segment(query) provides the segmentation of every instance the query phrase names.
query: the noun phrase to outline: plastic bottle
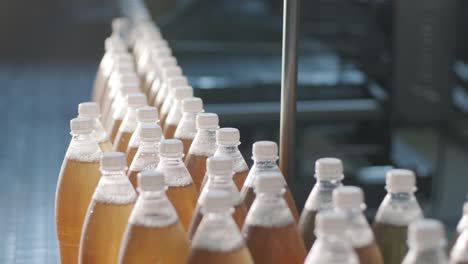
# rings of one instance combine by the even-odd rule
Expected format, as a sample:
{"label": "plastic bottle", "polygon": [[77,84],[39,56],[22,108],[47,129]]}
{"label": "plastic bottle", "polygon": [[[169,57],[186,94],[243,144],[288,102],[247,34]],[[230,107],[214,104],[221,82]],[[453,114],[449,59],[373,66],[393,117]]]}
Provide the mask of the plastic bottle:
{"label": "plastic bottle", "polygon": [[203,112],[203,104],[202,99],[196,97],[192,97],[194,98],[189,98],[182,100],[182,116],[180,120],[176,130],[174,134],[174,138],[181,140],[183,144],[184,148],[184,159],[187,155],[190,147],[195,136],[197,132],[196,125],[196,118],[197,114]]}
{"label": "plastic bottle", "polygon": [[228,192],[220,190],[214,190],[206,194],[203,205],[203,211],[204,217],[197,230],[192,241],[188,260],[187,264],[208,264],[231,263],[254,264],[250,253],[244,242],[239,230],[231,216],[232,212],[232,198]]}
{"label": "plastic bottle", "polygon": [[92,137],[98,142],[99,146],[103,152],[107,152],[112,150],[112,144],[100,120],[100,108],[98,103],[94,102],[86,102],[78,104],[78,116],[81,117],[92,119],[93,127]]}
{"label": "plastic bottle", "polygon": [[[162,69],[162,82],[154,102],[154,106],[156,106],[157,107],[159,112],[161,113],[161,109],[162,105],[168,94],[168,92],[169,88],[168,88],[170,80],[174,78],[183,77],[182,74],[182,69],[178,66],[171,66]],[[182,81],[183,82],[179,85],[186,85],[189,84]]]}
{"label": "plastic bottle", "polygon": [[102,111],[102,115],[101,120],[104,126],[108,127],[111,120],[116,109],[116,104],[121,103],[125,98],[127,94],[136,92],[140,92],[139,87],[139,81],[137,76],[134,72],[133,68],[133,64],[128,64],[126,69],[120,69],[112,74],[109,80],[108,85],[108,93],[103,97],[103,101],[100,103]]}
{"label": "plastic bottle", "polygon": [[[99,102],[110,74],[110,70],[109,69],[114,58],[113,57],[118,53],[127,53],[126,48],[122,40],[115,37],[108,37],[105,41],[105,52],[102,58],[97,71],[94,82],[91,97],[94,102]],[[106,72],[107,76],[103,73]]]}
{"label": "plastic bottle", "polygon": [[451,263],[454,264],[468,264],[468,229],[465,228],[461,233],[456,241],[456,242],[451,251],[450,258]]}
{"label": "plastic bottle", "polygon": [[55,203],[56,228],[59,248],[60,258],[61,263],[77,263],[78,259],[79,245],[82,227],[88,206],[91,200],[92,195],[100,177],[99,168],[99,158],[102,153],[97,142],[92,135],[92,120],[87,118],[76,118],[71,120],[70,125],[72,138],[63,162],[58,180]]}
{"label": "plastic bottle", "polygon": [[130,181],[136,190],[137,186],[137,174],[142,171],[149,170],[155,170],[158,165],[160,160],[159,155],[159,143],[161,139],[161,131],[160,127],[156,124],[146,123],[142,123],[139,131],[141,143],[128,171],[128,176]]}
{"label": "plastic bottle", "polygon": [[185,163],[191,175],[197,190],[200,190],[206,170],[206,160],[216,152],[216,131],[219,126],[219,120],[217,115],[213,113],[198,113],[196,119],[197,133],[191,145],[187,156],[185,160]]}
{"label": "plastic bottle", "polygon": [[193,97],[193,91],[192,87],[188,86],[179,86],[172,89],[174,100],[170,110],[167,116],[164,129],[164,134],[165,138],[169,139],[173,138],[178,125],[180,120],[182,116],[182,100]]}
{"label": "plastic bottle", "polygon": [[[171,78],[167,81],[166,80],[166,85],[163,84],[163,88],[166,87],[166,92],[165,92],[166,96],[160,107],[160,111],[161,115],[160,119],[161,125],[164,130],[165,126],[165,123],[172,105],[173,105],[175,99],[174,98],[174,94],[173,90],[177,87],[184,86],[188,86],[187,78],[182,76]],[[161,91],[161,93],[164,93],[164,91]]]}
{"label": "plastic bottle", "polygon": [[144,83],[149,69],[152,65],[153,53],[157,57],[171,55],[172,53],[166,41],[162,39],[154,40],[155,41],[148,42],[148,46],[142,55],[137,62],[137,72],[139,76],[142,83]]}
{"label": "plastic bottle", "polygon": [[343,214],[330,210],[328,211],[321,211],[317,213],[315,232],[317,237],[317,241],[313,245],[304,263],[305,264],[358,264],[359,262],[358,258],[351,245],[345,236],[346,222],[346,218]]}
{"label": "plastic bottle", "polygon": [[127,165],[130,166],[141,142],[140,137],[141,124],[157,124],[159,116],[156,107],[145,106],[147,107],[142,107],[137,109],[137,126],[129,142],[126,153],[127,155]]}
{"label": "plastic bottle", "polygon": [[240,192],[249,172],[249,169],[245,160],[237,147],[240,145],[240,133],[238,129],[234,128],[226,128],[221,128],[216,131],[216,139],[217,149],[213,156],[226,156],[232,159],[233,163],[233,180],[237,187]]}
{"label": "plastic bottle", "polygon": [[137,126],[136,111],[138,108],[146,106],[147,102],[146,96],[142,93],[134,93],[128,95],[128,106],[124,117],[121,124],[118,128],[118,131],[115,138],[114,143],[114,150],[121,152],[126,152],[130,139]]}
{"label": "plastic bottle", "polygon": [[242,232],[248,247],[255,263],[268,263],[272,264],[277,263],[281,263],[302,264],[307,254],[304,243],[300,235],[294,218],[283,196],[284,190],[284,179],[282,174],[273,171],[259,173],[256,178],[255,185],[256,198],[248,213]]}
{"label": "plastic bottle", "polygon": [[119,262],[121,264],[146,263],[164,263],[183,264],[187,261],[189,244],[186,235],[179,221],[176,211],[166,196],[165,191],[164,175],[161,171],[152,170],[143,172],[138,175],[138,189],[140,194],[131,213],[121,244]]}
{"label": "plastic bottle", "polygon": [[87,213],[81,236],[79,262],[80,264],[109,263],[116,263],[118,259],[119,250],[123,234],[131,211],[136,200],[136,194],[134,189],[125,174],[126,162],[124,153],[116,152],[108,152],[103,154],[101,161],[101,170],[102,174],[97,187],[94,193],[89,207]]}
{"label": "plastic bottle", "polygon": [[344,177],[343,172],[343,166],[341,160],[334,158],[321,158],[316,161],[315,166],[315,177],[317,181],[309,195],[299,220],[299,229],[305,243],[307,249],[311,248],[315,240],[315,234],[314,236],[316,214],[320,211],[333,210],[332,193],[334,189],[342,185],[341,181]]}
{"label": "plastic bottle", "polygon": [[162,83],[163,77],[163,69],[175,66],[177,66],[177,60],[172,56],[162,57],[161,59],[156,61],[156,65],[150,69],[150,70],[147,75],[146,82],[146,86],[150,87],[149,92],[148,99],[150,103],[148,104],[154,105],[155,101],[156,98]]}
{"label": "plastic bottle", "polygon": [[333,202],[335,211],[340,212],[346,215],[346,228],[345,233],[347,238],[357,255],[361,264],[383,264],[383,259],[379,249],[375,241],[373,233],[362,211],[365,209],[364,198],[363,192],[360,188],[352,186],[337,187],[333,192]]}
{"label": "plastic bottle", "polygon": [[103,110],[108,110],[107,108],[110,100],[112,100],[113,90],[115,89],[115,85],[116,81],[120,81],[121,76],[128,74],[134,73],[135,68],[134,67],[133,57],[129,53],[125,52],[126,53],[119,53],[114,55],[113,59],[110,63],[108,73],[106,73],[107,76],[103,84],[102,90],[100,93],[98,101]]}
{"label": "plastic bottle", "polygon": [[122,122],[128,107],[128,95],[130,94],[139,93],[139,89],[136,83],[131,82],[127,84],[123,83],[118,93],[115,97],[113,101],[112,105],[109,110],[107,122],[105,119],[104,124],[112,142],[114,143],[118,130]]}
{"label": "plastic bottle", "polygon": [[[252,204],[255,199],[254,185],[256,177],[259,173],[264,172],[277,172],[282,173],[277,165],[278,155],[278,147],[276,143],[272,141],[259,141],[255,143],[254,142],[252,150],[254,163],[248,174],[241,191],[241,195],[248,209],[250,208]],[[299,219],[297,208],[293,197],[289,189],[285,180],[284,181],[284,185],[285,191],[284,196],[285,200],[289,207],[296,221]]]}
{"label": "plastic bottle", "polygon": [[239,192],[232,179],[233,173],[232,169],[233,164],[231,158],[223,156],[221,157],[214,157],[208,158],[207,162],[208,178],[206,185],[202,190],[199,197],[195,211],[193,215],[189,230],[189,239],[192,239],[203,217],[202,210],[202,206],[209,192],[216,190],[223,190],[229,193],[232,199],[232,203],[231,204],[234,208],[233,218],[240,230],[244,223],[247,214],[247,210],[240,196]]}
{"label": "plastic bottle", "polygon": [[198,193],[194,185],[191,177],[187,169],[182,161],[182,155],[183,147],[181,141],[174,139],[167,140],[161,140],[160,147],[160,162],[157,169],[165,173],[167,187],[168,185],[167,195],[169,199],[174,206],[185,231],[188,232],[190,223],[196,204]]}
{"label": "plastic bottle", "polygon": [[378,209],[374,222],[372,226],[377,243],[380,248],[385,264],[400,264],[407,252],[406,239],[407,241],[407,229],[409,224],[414,221],[423,218],[423,213],[414,195],[416,188],[416,177],[412,171],[400,169],[396,169],[388,172],[386,176],[386,188],[388,193],[385,197]]}
{"label": "plastic bottle", "polygon": [[408,232],[408,243],[409,251],[403,260],[402,264],[448,264],[449,262],[445,250],[446,242],[444,228],[442,224],[438,221],[433,219],[424,219],[413,222],[409,225]]}

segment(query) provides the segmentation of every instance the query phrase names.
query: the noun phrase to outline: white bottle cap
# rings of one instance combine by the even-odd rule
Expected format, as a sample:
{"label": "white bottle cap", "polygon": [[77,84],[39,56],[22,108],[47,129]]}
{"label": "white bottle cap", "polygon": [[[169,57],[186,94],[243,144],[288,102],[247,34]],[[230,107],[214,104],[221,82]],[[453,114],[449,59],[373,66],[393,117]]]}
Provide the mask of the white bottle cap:
{"label": "white bottle cap", "polygon": [[174,98],[177,100],[184,100],[182,99],[193,97],[193,89],[192,87],[187,85],[188,86],[180,86],[174,87],[173,92],[174,90]]}
{"label": "white bottle cap", "polygon": [[258,141],[253,144],[252,152],[254,160],[255,159],[276,160],[278,157],[278,146],[276,142],[270,141]]}
{"label": "white bottle cap", "polygon": [[410,223],[408,230],[408,246],[411,248],[420,248],[418,249],[431,248],[445,246],[446,241],[445,238],[445,233],[443,224],[440,221],[432,219],[423,219]]}
{"label": "white bottle cap", "polygon": [[186,77],[179,75],[177,76],[169,77],[168,82],[168,87],[171,91],[174,87],[181,86],[186,86],[188,85],[188,81]]}
{"label": "white bottle cap", "polygon": [[126,161],[125,154],[121,152],[106,152],[102,154],[100,166],[101,166],[101,170],[108,171],[124,171],[126,168]]}
{"label": "white bottle cap", "polygon": [[240,137],[240,133],[238,129],[229,127],[225,127],[227,128],[221,128],[216,131],[216,143],[220,145],[235,145],[239,143]]}
{"label": "white bottle cap", "polygon": [[147,170],[140,172],[138,175],[138,187],[140,191],[161,191],[165,189],[165,176],[163,172],[158,170]]}
{"label": "white bottle cap", "polygon": [[161,139],[162,134],[162,130],[160,126],[154,123],[142,123],[141,126],[139,135],[142,141],[155,141]]}
{"label": "white bottle cap", "polygon": [[254,187],[256,192],[264,193],[265,192],[273,193],[277,193],[284,189],[284,182],[283,175],[279,172],[277,171],[265,172],[258,173],[255,179],[255,183]]}
{"label": "white bottle cap", "polygon": [[416,178],[415,174],[411,170],[401,169],[393,169],[386,173],[386,187],[388,191],[393,193],[404,192],[412,192],[416,191]]}
{"label": "white bottle cap", "polygon": [[172,67],[163,68],[162,71],[164,80],[165,79],[173,78],[178,76],[182,75],[182,69],[178,66],[170,66]]}
{"label": "white bottle cap", "polygon": [[203,110],[203,102],[201,98],[195,97],[190,97],[192,98],[187,98],[183,100],[182,101],[182,112],[197,113],[202,112]]}
{"label": "white bottle cap", "polygon": [[133,73],[128,75],[123,75],[121,81],[120,81],[121,92],[124,96],[125,95],[132,93],[136,93],[140,91],[139,88],[140,86],[138,77]]}
{"label": "white bottle cap", "polygon": [[98,103],[94,102],[83,102],[78,105],[78,115],[81,117],[94,118],[98,118],[100,115],[100,108]]}
{"label": "white bottle cap", "polygon": [[157,107],[145,106],[137,109],[137,120],[138,122],[149,123],[155,123],[159,118]]}
{"label": "white bottle cap", "polygon": [[320,180],[340,180],[344,178],[343,171],[343,165],[341,160],[336,158],[319,158],[315,163],[315,177]]}
{"label": "white bottle cap", "polygon": [[213,129],[218,128],[219,124],[219,119],[217,114],[211,113],[198,113],[196,117],[196,125],[197,129]]}
{"label": "white bottle cap", "polygon": [[207,167],[208,175],[232,175],[233,164],[232,159],[224,156],[220,156],[216,157],[213,156],[207,159]]}
{"label": "white bottle cap", "polygon": [[162,139],[160,143],[160,155],[164,157],[178,157],[182,156],[183,150],[183,145],[181,141],[177,139]]}
{"label": "white bottle cap", "polygon": [[147,104],[147,100],[146,96],[142,93],[132,93],[127,96],[128,102],[128,106],[133,108],[137,108],[148,105]]}
{"label": "white bottle cap", "polygon": [[463,206],[463,215],[468,215],[468,202],[465,202]]}
{"label": "white bottle cap", "polygon": [[353,186],[342,186],[337,188],[333,192],[333,203],[335,208],[344,209],[364,209],[364,194],[361,188]]}
{"label": "white bottle cap", "polygon": [[232,198],[230,193],[224,190],[218,189],[212,189],[207,192],[205,198],[202,202],[202,206],[204,210],[209,211],[213,211],[224,210],[232,207],[233,202],[233,198]]}
{"label": "white bottle cap", "polygon": [[339,234],[344,232],[346,227],[346,218],[345,214],[333,211],[328,210],[324,211],[320,211],[316,216],[316,228],[315,232],[318,234]]}
{"label": "white bottle cap", "polygon": [[133,56],[129,53],[127,52],[123,52],[125,53],[118,53],[114,60],[114,63],[118,65],[119,64],[129,64],[129,63],[133,64],[133,60],[134,60]]}
{"label": "white bottle cap", "polygon": [[82,117],[79,117],[75,118],[70,121],[70,125],[71,133],[74,134],[88,134],[92,132],[93,128],[92,120],[88,118]]}

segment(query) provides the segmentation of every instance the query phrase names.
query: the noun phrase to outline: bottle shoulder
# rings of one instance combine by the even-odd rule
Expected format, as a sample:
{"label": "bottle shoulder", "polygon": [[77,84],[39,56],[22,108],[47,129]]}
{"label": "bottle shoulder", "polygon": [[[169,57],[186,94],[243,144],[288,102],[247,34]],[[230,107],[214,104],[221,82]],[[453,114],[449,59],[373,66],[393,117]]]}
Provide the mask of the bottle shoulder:
{"label": "bottle shoulder", "polygon": [[227,217],[215,219],[210,217],[204,216],[193,238],[192,243],[192,247],[214,251],[228,252],[241,247],[245,244],[242,236],[239,230],[231,216]]}
{"label": "bottle shoulder", "polygon": [[67,159],[85,162],[99,162],[102,152],[99,146],[97,141],[93,138],[89,137],[89,139],[81,140],[74,138],[71,139],[69,146],[65,155]]}
{"label": "bottle shoulder", "polygon": [[174,208],[167,198],[168,197],[162,197],[155,199],[146,199],[139,197],[130,216],[129,221],[130,224],[154,228],[159,227],[163,227],[171,225],[177,222],[178,220],[177,214]]}
{"label": "bottle shoulder", "polygon": [[333,202],[332,196],[333,190],[340,186],[342,186],[342,182],[332,183],[328,183],[322,184],[324,183],[317,182],[312,189],[306,201],[304,208],[310,211],[316,211],[329,210],[333,209]]}
{"label": "bottle shoulder", "polygon": [[168,186],[176,187],[181,186],[185,186],[190,184],[193,182],[190,174],[188,170],[182,161],[174,162],[173,161],[169,162],[161,160],[157,166],[157,170],[163,171],[165,175],[165,181]]}
{"label": "bottle shoulder", "polygon": [[418,219],[423,218],[423,213],[421,208],[416,198],[412,194],[405,197],[401,199],[393,197],[389,194],[387,194],[378,209],[375,219],[376,222],[383,223],[400,226],[406,226],[413,221]]}
{"label": "bottle shoulder", "polygon": [[328,240],[319,238],[315,242],[312,247],[304,263],[307,264],[358,264],[359,262],[358,258],[356,254],[352,248],[348,243],[338,240]]}
{"label": "bottle shoulder", "polygon": [[93,200],[98,202],[114,204],[128,204],[136,202],[136,193],[134,189],[129,180],[123,172],[121,175],[111,176],[102,176],[99,181],[93,196]]}
{"label": "bottle shoulder", "polygon": [[294,223],[294,218],[288,206],[285,201],[282,197],[271,198],[267,197],[262,197],[258,195],[254,201],[246,217],[245,225],[255,226],[270,227],[281,227],[289,225]]}

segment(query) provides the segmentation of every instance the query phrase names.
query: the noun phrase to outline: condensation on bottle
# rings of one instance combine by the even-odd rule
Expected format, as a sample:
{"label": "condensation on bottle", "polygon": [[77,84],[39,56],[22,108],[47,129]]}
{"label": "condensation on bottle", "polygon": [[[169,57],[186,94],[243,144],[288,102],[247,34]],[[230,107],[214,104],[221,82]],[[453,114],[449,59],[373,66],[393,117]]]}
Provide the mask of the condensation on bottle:
{"label": "condensation on bottle", "polygon": [[127,160],[127,164],[129,167],[141,143],[140,136],[140,132],[142,124],[158,124],[159,116],[156,107],[145,106],[147,107],[141,107],[137,109],[136,113],[137,125],[134,132],[131,137],[126,151]]}

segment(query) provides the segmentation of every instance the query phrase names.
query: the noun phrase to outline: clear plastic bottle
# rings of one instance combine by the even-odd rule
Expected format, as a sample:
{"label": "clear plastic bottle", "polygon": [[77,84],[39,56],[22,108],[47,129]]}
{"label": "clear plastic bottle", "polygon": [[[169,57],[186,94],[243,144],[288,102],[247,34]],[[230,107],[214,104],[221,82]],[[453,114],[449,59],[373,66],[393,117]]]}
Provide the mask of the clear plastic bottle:
{"label": "clear plastic bottle", "polygon": [[458,238],[451,251],[450,256],[450,260],[452,264],[468,264],[468,229],[465,228],[458,237]]}
{"label": "clear plastic bottle", "polygon": [[[153,67],[153,59],[157,59],[159,57],[171,55],[172,53],[171,49],[167,46],[167,42],[161,39],[154,41],[150,42],[148,48],[137,63],[137,72],[139,76],[142,83],[145,84],[146,77],[148,73],[150,68]],[[146,92],[146,90],[143,91]]]}
{"label": "clear plastic bottle", "polygon": [[[170,86],[171,79],[183,77],[182,74],[182,69],[178,66],[171,66],[162,69],[162,81],[158,90],[158,93],[156,97],[154,102],[154,106],[157,107],[159,112],[161,113],[161,109],[162,105],[168,94],[168,90],[169,90],[168,86]],[[181,85],[185,85],[189,84],[183,81],[179,81],[177,82],[182,82]]]}
{"label": "clear plastic bottle", "polygon": [[334,189],[342,185],[341,181],[344,177],[343,172],[343,166],[341,160],[334,158],[321,158],[316,161],[315,166],[315,177],[317,181],[310,193],[300,217],[299,224],[299,229],[305,243],[307,249],[311,248],[315,240],[315,234],[314,236],[316,214],[320,211],[333,210],[332,193]]}
{"label": "clear plastic bottle", "polygon": [[105,128],[109,127],[109,123],[112,119],[117,103],[123,101],[128,93],[139,92],[139,81],[137,76],[134,72],[133,63],[127,64],[119,64],[119,69],[112,73],[108,83],[108,87],[101,103],[100,102],[101,110],[101,120]]}
{"label": "clear plastic bottle", "polygon": [[188,232],[190,223],[196,204],[198,193],[187,169],[182,161],[183,149],[182,142],[175,139],[171,139],[167,140],[161,140],[160,147],[160,162],[157,169],[165,173],[167,187],[168,185],[167,195],[177,212],[185,231]]}
{"label": "clear plastic bottle", "polygon": [[233,180],[237,187],[240,192],[243,186],[249,172],[248,166],[244,158],[238,148],[240,144],[240,133],[238,129],[234,128],[221,128],[216,131],[216,139],[217,149],[213,156],[225,156],[231,158],[233,162]]}
{"label": "clear plastic bottle", "polygon": [[378,209],[374,222],[372,226],[377,243],[380,248],[385,264],[400,264],[407,252],[407,248],[406,244],[407,238],[407,229],[409,224],[414,221],[423,218],[423,213],[414,195],[416,188],[416,176],[411,170],[395,169],[388,172],[386,176],[386,188],[388,193],[385,197]]}
{"label": "clear plastic bottle", "polygon": [[219,126],[219,120],[218,115],[211,113],[198,113],[196,119],[197,133],[191,145],[187,156],[185,160],[185,163],[191,175],[197,190],[201,190],[201,186],[206,172],[206,164],[207,158],[213,156],[216,150],[216,131]]}
{"label": "clear plastic bottle", "polygon": [[130,181],[136,190],[137,186],[137,174],[142,171],[149,170],[155,170],[158,165],[160,160],[159,155],[159,145],[161,138],[161,131],[160,127],[156,124],[146,123],[141,124],[139,132],[141,143],[128,171],[128,176]]}
{"label": "clear plastic bottle", "polygon": [[283,175],[277,172],[272,171],[259,173],[256,178],[255,185],[256,198],[248,213],[242,232],[248,247],[255,263],[268,263],[272,264],[277,263],[292,263],[302,264],[307,254],[303,240],[298,231],[297,225],[293,216],[283,196],[284,190],[284,180]]}
{"label": "clear plastic bottle", "polygon": [[177,61],[175,57],[171,55],[172,56],[168,56],[162,57],[156,61],[156,65],[150,69],[146,78],[146,86],[150,87],[148,96],[149,104],[154,105],[155,100],[161,86],[162,82],[162,73],[164,68],[172,67],[177,65]]}
{"label": "clear plastic bottle", "polygon": [[347,238],[357,255],[361,264],[383,264],[382,256],[374,238],[373,232],[362,211],[365,209],[364,198],[364,193],[360,188],[353,186],[337,187],[333,192],[333,202],[335,211],[345,214],[347,219],[345,233]]}
{"label": "clear plastic bottle", "polygon": [[165,124],[170,111],[175,99],[174,96],[174,92],[173,92],[176,87],[187,86],[188,86],[187,78],[182,76],[171,78],[165,83],[168,85],[165,85],[166,89],[166,96],[160,107],[160,111],[161,115],[160,120],[162,128],[164,129],[166,124]]}
{"label": "clear plastic bottle", "polygon": [[162,263],[185,264],[188,256],[189,244],[187,237],[179,220],[176,211],[166,196],[165,191],[164,175],[161,171],[152,170],[143,172],[138,175],[138,189],[140,194],[131,213],[121,244],[119,262],[121,264],[144,263]]}
{"label": "clear plastic bottle", "polygon": [[202,210],[202,205],[208,194],[210,192],[214,190],[223,190],[229,193],[232,198],[232,202],[231,204],[234,208],[233,218],[240,230],[244,223],[247,213],[247,209],[240,196],[239,192],[232,179],[233,173],[232,169],[233,164],[231,158],[223,156],[221,157],[214,157],[208,158],[207,162],[208,178],[206,185],[202,190],[198,199],[196,208],[192,218],[189,230],[189,239],[192,239],[203,217]]}
{"label": "clear plastic bottle", "polygon": [[208,192],[203,204],[202,203],[204,216],[196,232],[192,241],[188,260],[187,264],[208,264],[230,263],[254,264],[253,260],[249,251],[236,224],[231,216],[232,212],[232,198],[228,192],[221,190],[212,190],[214,191]]}
{"label": "clear plastic bottle", "polygon": [[437,220],[431,219],[423,219],[410,223],[408,230],[408,242],[409,252],[404,258],[402,264],[447,264],[449,263],[447,255],[445,251],[446,241],[443,224]]}
{"label": "clear plastic bottle", "polygon": [[70,123],[72,138],[63,162],[58,180],[55,202],[56,229],[61,263],[77,263],[78,259],[79,245],[82,227],[91,198],[100,178],[99,167],[99,159],[102,152],[92,134],[92,120],[87,118],[74,118]]}
{"label": "clear plastic bottle", "polygon": [[134,132],[131,137],[126,151],[127,157],[127,165],[130,166],[141,142],[140,137],[140,132],[142,124],[157,124],[159,117],[156,107],[145,106],[147,107],[142,107],[137,109],[136,113],[137,119],[137,126]]}
{"label": "clear plastic bottle", "polygon": [[321,211],[317,213],[315,232],[317,237],[317,241],[313,245],[305,260],[304,264],[358,264],[359,260],[350,243],[345,236],[346,222],[346,215],[330,210],[327,211]]}
{"label": "clear plastic bottle", "polygon": [[179,86],[172,89],[174,99],[170,110],[167,116],[164,129],[164,134],[165,138],[169,139],[174,138],[174,135],[180,120],[182,116],[182,100],[193,97],[193,88],[189,86]]}
{"label": "clear plastic bottle", "polygon": [[115,37],[114,35],[110,37],[106,38],[104,47],[105,49],[105,53],[102,58],[97,71],[94,82],[92,92],[92,101],[99,102],[101,98],[108,79],[110,75],[112,62],[117,53],[127,53],[126,47],[121,39]]}
{"label": "clear plastic bottle", "polygon": [[82,117],[92,119],[93,125],[93,130],[92,135],[97,142],[98,142],[99,146],[103,152],[108,152],[112,150],[112,144],[100,120],[100,108],[98,103],[94,102],[86,102],[78,104],[78,117]]}
{"label": "clear plastic bottle", "polygon": [[143,107],[147,105],[147,101],[146,96],[142,93],[134,93],[128,95],[128,105],[127,110],[121,124],[118,129],[115,139],[114,144],[114,149],[119,152],[126,152],[130,139],[132,135],[136,128],[137,124],[136,112],[138,108]]}
{"label": "clear plastic bottle", "polygon": [[119,250],[124,231],[128,221],[130,213],[136,200],[136,193],[125,174],[126,162],[124,154],[119,152],[108,152],[103,154],[101,161],[101,169],[102,175],[93,196],[89,207],[87,213],[81,236],[79,262],[80,264],[107,263],[116,263],[118,259]]}
{"label": "clear plastic bottle", "polygon": [[115,144],[115,138],[117,135],[118,130],[122,122],[128,107],[128,94],[140,93],[138,88],[137,83],[130,82],[132,83],[122,83],[118,93],[115,98],[109,111],[107,120],[108,121],[104,120],[107,133],[109,134],[111,141]]}
{"label": "clear plastic bottle", "polygon": [[[256,177],[259,173],[264,172],[277,172],[282,173],[277,165],[278,155],[278,147],[276,143],[272,141],[259,141],[255,143],[254,142],[252,151],[254,163],[248,174],[241,191],[241,195],[247,208],[249,209],[255,199],[254,185]],[[284,189],[285,187],[284,197],[296,221],[299,219],[298,211],[293,197],[289,189],[285,180],[284,181]]]}
{"label": "clear plastic bottle", "polygon": [[194,98],[189,98],[182,100],[182,116],[180,120],[176,130],[174,134],[174,138],[181,140],[183,144],[184,148],[184,160],[187,155],[193,140],[197,132],[196,125],[196,118],[197,114],[203,112],[203,104],[202,99],[196,97],[192,97]]}

